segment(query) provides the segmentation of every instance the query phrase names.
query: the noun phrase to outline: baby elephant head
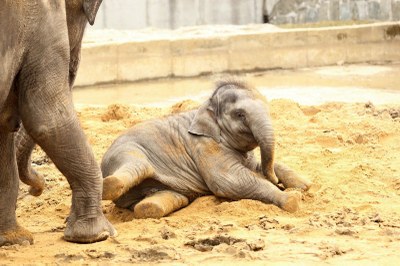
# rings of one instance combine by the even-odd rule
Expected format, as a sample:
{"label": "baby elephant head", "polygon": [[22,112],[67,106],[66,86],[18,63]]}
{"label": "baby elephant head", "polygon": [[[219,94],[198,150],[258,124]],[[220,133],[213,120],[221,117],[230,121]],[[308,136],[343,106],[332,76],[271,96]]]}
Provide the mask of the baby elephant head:
{"label": "baby elephant head", "polygon": [[277,185],[278,181],[274,171],[274,134],[269,115],[265,98],[259,92],[242,81],[234,80],[225,80],[218,83],[216,88],[210,99],[203,104],[199,109],[190,127],[189,132],[196,135],[200,135],[210,137],[216,141],[240,152],[249,152],[259,145],[261,153],[262,170],[264,175],[273,183]]}

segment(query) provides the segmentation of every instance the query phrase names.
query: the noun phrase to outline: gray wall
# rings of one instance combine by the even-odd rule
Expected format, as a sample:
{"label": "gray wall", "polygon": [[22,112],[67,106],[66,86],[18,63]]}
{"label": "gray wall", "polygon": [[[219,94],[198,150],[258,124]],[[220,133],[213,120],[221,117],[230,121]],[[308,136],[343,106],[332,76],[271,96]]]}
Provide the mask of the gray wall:
{"label": "gray wall", "polygon": [[137,29],[149,27],[172,29],[184,26],[189,26],[209,24],[241,24],[262,23],[266,16],[272,24],[297,23],[302,23],[333,20],[378,20],[383,21],[400,20],[400,0],[104,0],[96,21],[95,28],[100,29],[104,28],[115,29]]}
{"label": "gray wall", "polygon": [[272,23],[278,24],[287,23],[303,23],[320,21],[341,20],[376,20],[381,21],[396,20],[400,20],[400,0],[278,0],[269,11],[269,15]]}
{"label": "gray wall", "polygon": [[173,29],[184,26],[189,26],[209,24],[239,24],[262,23],[262,4],[263,0],[104,0],[96,19],[95,28],[124,29],[136,29],[150,27]]}

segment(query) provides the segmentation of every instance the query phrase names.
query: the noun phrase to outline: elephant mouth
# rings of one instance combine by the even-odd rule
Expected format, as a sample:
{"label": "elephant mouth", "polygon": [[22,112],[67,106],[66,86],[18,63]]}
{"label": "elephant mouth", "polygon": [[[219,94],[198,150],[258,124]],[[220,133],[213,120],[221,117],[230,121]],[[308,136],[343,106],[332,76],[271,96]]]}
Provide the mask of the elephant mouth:
{"label": "elephant mouth", "polygon": [[247,152],[253,150],[257,147],[259,146],[254,136],[251,131],[247,130],[240,130],[238,133],[239,137],[240,136],[236,141],[236,149],[237,149],[242,152]]}

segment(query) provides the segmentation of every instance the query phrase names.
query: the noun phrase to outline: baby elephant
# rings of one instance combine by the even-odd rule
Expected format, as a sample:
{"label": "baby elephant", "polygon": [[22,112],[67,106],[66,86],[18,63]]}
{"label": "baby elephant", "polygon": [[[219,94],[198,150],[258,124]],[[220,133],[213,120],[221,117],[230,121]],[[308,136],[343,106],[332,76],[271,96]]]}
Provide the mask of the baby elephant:
{"label": "baby elephant", "polygon": [[[295,191],[287,192],[278,189],[278,182],[285,188],[300,188],[307,191],[311,183],[301,178],[289,168],[274,161],[274,135],[265,100],[259,92],[242,81],[230,79],[218,83],[212,95],[199,109],[137,124],[126,133],[115,140],[103,158],[101,167],[103,174],[103,199],[112,200],[119,207],[132,209],[136,218],[159,218],[188,205],[191,201],[200,196],[213,194],[217,196],[235,200],[244,199],[255,199],[269,204],[271,203],[289,212],[298,211],[301,194]],[[258,145],[261,149],[261,164],[254,158],[253,151]]]}

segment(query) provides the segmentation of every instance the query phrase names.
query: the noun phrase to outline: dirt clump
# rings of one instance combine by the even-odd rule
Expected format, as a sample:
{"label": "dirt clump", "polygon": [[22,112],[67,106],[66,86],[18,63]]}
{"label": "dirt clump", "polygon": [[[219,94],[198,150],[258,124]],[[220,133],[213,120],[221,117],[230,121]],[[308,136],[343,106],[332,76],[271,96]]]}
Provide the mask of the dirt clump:
{"label": "dirt clump", "polygon": [[171,107],[171,113],[173,114],[188,111],[198,108],[200,105],[201,104],[195,101],[189,100],[185,100],[180,102],[179,102],[175,104]]}
{"label": "dirt clump", "polygon": [[103,122],[107,122],[111,120],[119,120],[128,118],[131,116],[131,112],[129,106],[127,106],[119,104],[112,104],[108,106],[106,111],[101,117],[101,118]]}

